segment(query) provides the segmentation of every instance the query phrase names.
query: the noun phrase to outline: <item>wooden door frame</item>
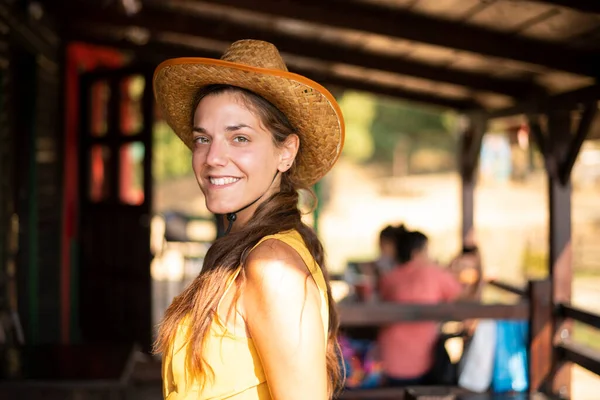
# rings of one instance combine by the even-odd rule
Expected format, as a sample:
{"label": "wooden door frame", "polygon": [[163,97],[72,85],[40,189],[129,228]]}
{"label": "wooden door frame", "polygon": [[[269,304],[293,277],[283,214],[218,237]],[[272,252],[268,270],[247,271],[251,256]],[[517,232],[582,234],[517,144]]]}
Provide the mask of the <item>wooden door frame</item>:
{"label": "wooden door frame", "polygon": [[[78,193],[79,205],[82,214],[91,207],[109,208],[114,207],[141,207],[145,209],[144,216],[149,223],[152,211],[153,184],[152,173],[152,132],[154,121],[154,99],[152,89],[152,76],[153,68],[145,65],[136,65],[115,69],[98,69],[81,74],[79,95],[81,108],[78,134],[79,152],[79,189]],[[119,148],[125,144],[141,142],[145,145],[143,171],[144,180],[143,187],[143,204],[129,206],[119,200],[120,189],[119,185],[122,169]],[[120,132],[121,83],[128,76],[144,76],[145,84],[141,107],[143,119],[143,127],[139,134],[125,135]],[[111,150],[112,154],[109,199],[100,203],[92,203],[89,197],[90,171],[91,167],[89,153],[93,145],[105,145]],[[90,130],[92,113],[90,101],[91,90],[94,82],[106,81],[111,89],[111,96],[116,95],[116,100],[109,100],[107,118],[108,129],[104,137],[92,137]],[[150,351],[152,335],[151,318],[148,322],[147,336],[138,341],[144,351]],[[80,301],[78,294],[80,290],[78,273],[73,277],[76,287],[72,294],[73,303],[79,305]],[[81,260],[84,241],[82,235],[84,231],[83,219],[80,215],[78,226],[80,244],[79,249]],[[73,318],[79,319],[80,311],[76,308],[73,314]],[[148,265],[148,286],[150,282],[150,265]],[[148,251],[150,254],[150,241],[148,237]],[[147,293],[151,296],[150,285]],[[151,309],[146,312],[151,317]],[[80,325],[78,319],[74,325]],[[82,267],[79,261],[78,269]]]}

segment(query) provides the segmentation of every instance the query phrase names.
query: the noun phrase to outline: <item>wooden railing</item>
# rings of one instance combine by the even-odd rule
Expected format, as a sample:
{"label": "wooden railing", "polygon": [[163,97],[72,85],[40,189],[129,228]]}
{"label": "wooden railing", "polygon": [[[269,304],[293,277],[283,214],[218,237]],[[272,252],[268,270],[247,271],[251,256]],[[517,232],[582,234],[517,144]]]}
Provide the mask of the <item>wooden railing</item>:
{"label": "wooden railing", "polygon": [[565,341],[557,346],[558,355],[561,361],[566,361],[574,363],[597,375],[600,375],[600,352],[587,346],[575,342]]}
{"label": "wooden railing", "polygon": [[[490,285],[521,297],[516,304],[489,304],[458,302],[431,305],[375,303],[341,305],[339,308],[342,328],[375,327],[403,321],[462,321],[470,319],[528,319],[530,326],[529,351],[529,367],[530,393],[539,392],[552,374],[553,367],[564,362],[573,362],[600,376],[600,352],[569,340],[565,340],[554,346],[554,331],[557,327],[556,320],[561,319],[573,319],[600,330],[600,316],[568,305],[555,306],[552,301],[552,288],[550,280],[530,281],[527,288],[520,288],[506,283],[495,281],[489,282]],[[345,396],[340,399],[379,398],[375,392],[365,397],[361,397],[357,392]],[[385,398],[392,393],[388,391],[379,393]]]}
{"label": "wooden railing", "polygon": [[600,329],[600,316],[584,310],[572,306],[566,305],[561,305],[559,308],[559,315],[564,318],[569,318],[578,321],[595,328]]}
{"label": "wooden railing", "polygon": [[427,304],[398,304],[388,303],[360,304],[343,306],[339,309],[342,323],[342,327],[375,327],[402,321],[461,321],[469,319],[487,318],[494,319],[528,319],[530,306],[528,300],[523,300],[516,304],[492,304],[470,303],[465,302],[457,303]]}
{"label": "wooden railing", "polygon": [[527,288],[523,288],[506,283],[495,280],[491,280],[486,283],[489,285],[505,291],[514,294],[521,296],[526,296],[527,294]]}
{"label": "wooden railing", "polygon": [[[600,376],[600,351],[579,343],[571,341],[570,339],[564,339],[561,343],[557,345],[559,360],[572,362]],[[561,304],[558,309],[558,315],[562,318],[571,319],[580,322],[597,329],[600,329],[600,316],[584,310],[568,305]]]}

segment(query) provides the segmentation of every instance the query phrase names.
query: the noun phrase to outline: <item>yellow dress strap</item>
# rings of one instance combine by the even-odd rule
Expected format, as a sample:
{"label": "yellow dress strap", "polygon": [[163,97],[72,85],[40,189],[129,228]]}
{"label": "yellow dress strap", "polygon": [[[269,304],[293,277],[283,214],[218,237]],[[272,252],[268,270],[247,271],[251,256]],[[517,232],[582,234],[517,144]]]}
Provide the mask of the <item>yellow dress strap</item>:
{"label": "yellow dress strap", "polygon": [[305,243],[301,235],[295,230],[290,230],[271,235],[265,237],[259,241],[255,247],[266,240],[273,239],[282,241],[291,247],[300,255],[312,276],[321,294],[321,309],[320,311],[324,330],[325,346],[327,346],[329,326],[328,291],[324,275],[320,267],[312,256]]}
{"label": "yellow dress strap", "polygon": [[290,230],[271,235],[266,236],[259,241],[253,248],[253,249],[265,241],[271,239],[279,240],[285,243],[294,249],[301,257],[309,270],[319,289],[325,293],[327,293],[327,288],[324,276],[319,265],[317,263],[312,256],[305,243],[301,235],[295,230]]}
{"label": "yellow dress strap", "polygon": [[[263,237],[252,249],[253,250],[265,241],[272,239],[279,240],[285,243],[291,247],[300,255],[310,272],[318,287],[322,292],[327,293],[327,288],[324,276],[319,265],[315,261],[305,244],[300,234],[295,230],[290,230]],[[219,310],[221,302],[228,292],[241,271],[242,266],[239,266],[230,277],[225,291],[218,305]]]}
{"label": "yellow dress strap", "polygon": [[[328,304],[328,292],[326,282],[322,270],[312,256],[305,243],[301,235],[295,230],[290,230],[263,237],[252,249],[252,250],[264,242],[271,239],[282,241],[294,249],[301,257],[307,267],[321,294],[322,303],[321,304],[321,313],[326,339],[327,341],[329,323],[328,322],[329,317]],[[220,309],[221,302],[230,289],[241,270],[243,266],[239,266],[234,272],[229,279],[226,290],[224,294],[219,301],[217,310]],[[220,319],[217,311],[216,322],[224,327],[227,327]]]}

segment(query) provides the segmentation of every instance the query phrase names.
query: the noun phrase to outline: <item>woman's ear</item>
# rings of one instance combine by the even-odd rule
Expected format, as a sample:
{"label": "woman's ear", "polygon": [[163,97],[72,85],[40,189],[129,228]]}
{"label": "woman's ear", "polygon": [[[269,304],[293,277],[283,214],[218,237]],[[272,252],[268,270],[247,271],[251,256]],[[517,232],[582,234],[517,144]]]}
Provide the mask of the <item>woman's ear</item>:
{"label": "woman's ear", "polygon": [[280,172],[284,172],[290,169],[297,154],[299,149],[300,141],[298,135],[294,134],[290,134],[286,139],[282,145],[280,149],[280,159],[278,169]]}

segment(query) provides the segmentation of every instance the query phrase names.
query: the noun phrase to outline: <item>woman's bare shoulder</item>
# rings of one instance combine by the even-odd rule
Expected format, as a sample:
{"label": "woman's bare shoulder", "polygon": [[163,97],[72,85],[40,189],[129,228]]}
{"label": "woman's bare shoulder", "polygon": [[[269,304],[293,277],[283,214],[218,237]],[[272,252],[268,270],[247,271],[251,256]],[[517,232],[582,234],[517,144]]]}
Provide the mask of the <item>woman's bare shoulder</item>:
{"label": "woman's bare shoulder", "polygon": [[279,296],[284,292],[290,295],[299,291],[305,292],[308,288],[309,292],[317,289],[312,279],[306,280],[310,273],[302,258],[294,248],[280,240],[274,239],[268,239],[260,244],[250,252],[245,264],[246,285],[252,286],[257,285],[261,288],[261,292],[266,295],[270,292]]}

